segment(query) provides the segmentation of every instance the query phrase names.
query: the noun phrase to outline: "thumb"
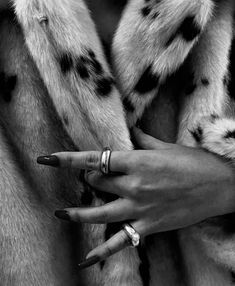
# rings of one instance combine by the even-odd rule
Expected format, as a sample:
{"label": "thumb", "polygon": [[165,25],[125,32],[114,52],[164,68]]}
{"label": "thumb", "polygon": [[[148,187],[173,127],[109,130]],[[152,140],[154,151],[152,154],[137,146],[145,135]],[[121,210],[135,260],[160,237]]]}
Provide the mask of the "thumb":
{"label": "thumb", "polygon": [[138,147],[142,149],[148,150],[161,149],[165,147],[167,143],[164,143],[164,142],[154,138],[154,137],[151,136],[146,134],[140,129],[136,127],[135,126],[132,130],[132,134],[135,142],[137,146]]}

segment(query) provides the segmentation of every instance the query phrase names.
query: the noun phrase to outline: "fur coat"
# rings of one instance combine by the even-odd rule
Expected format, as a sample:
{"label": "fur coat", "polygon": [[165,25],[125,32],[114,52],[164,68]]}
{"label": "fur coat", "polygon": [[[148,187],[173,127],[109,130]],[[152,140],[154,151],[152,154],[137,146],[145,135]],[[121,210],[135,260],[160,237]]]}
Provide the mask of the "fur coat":
{"label": "fur coat", "polygon": [[107,62],[101,43],[86,5],[82,0],[12,0],[12,9],[0,13],[0,109],[0,152],[1,156],[0,177],[0,243],[1,247],[0,266],[1,285],[28,285],[133,286],[148,285],[161,286],[176,285],[208,286],[233,285],[235,266],[235,235],[232,215],[211,219],[196,226],[175,232],[148,237],[139,249],[127,249],[115,255],[103,263],[80,273],[76,269],[76,265],[90,249],[104,241],[119,228],[116,224],[107,226],[65,225],[55,220],[52,215],[56,208],[79,205],[99,205],[110,198],[99,198],[94,194],[86,191],[77,173],[49,169],[36,165],[35,158],[40,155],[65,150],[98,150],[108,145],[114,150],[129,150],[133,148],[128,129],[141,119],[147,107],[151,109],[151,117],[144,115],[143,126],[147,126],[150,132],[154,129],[160,139],[173,141],[190,146],[199,146],[217,154],[232,162],[235,157],[235,125],[231,108],[232,104],[227,90],[233,88],[229,72],[230,59],[233,36],[234,0],[131,0],[127,3],[113,41],[111,67]]}

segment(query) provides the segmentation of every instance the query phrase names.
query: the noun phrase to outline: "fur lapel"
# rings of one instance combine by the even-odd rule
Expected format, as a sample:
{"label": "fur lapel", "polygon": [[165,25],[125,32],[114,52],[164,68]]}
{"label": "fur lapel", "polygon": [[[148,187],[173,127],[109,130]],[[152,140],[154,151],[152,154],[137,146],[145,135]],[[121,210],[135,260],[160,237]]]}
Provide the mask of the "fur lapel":
{"label": "fur lapel", "polygon": [[[181,96],[182,108],[180,118],[178,143],[196,147],[197,143],[192,135],[193,131],[198,130],[198,123],[201,117],[215,115],[222,118],[227,96],[224,81],[228,67],[228,56],[232,38],[232,26],[233,0],[216,2],[209,0],[154,1],[130,0],[125,10],[113,42],[112,54],[114,73],[112,74],[104,56],[100,42],[87,8],[81,0],[14,0],[14,9],[24,34],[26,45],[41,76],[58,115],[62,120],[64,128],[76,147],[81,150],[96,150],[108,145],[115,150],[130,150],[132,147],[127,126],[133,126],[157,94],[161,85],[184,64],[192,71],[192,76]],[[224,285],[230,281],[227,268],[232,268],[233,259],[220,258],[223,252],[213,251],[205,252],[205,259],[197,256],[198,246],[188,240],[190,232],[186,230],[180,234],[180,243],[188,245],[183,253],[188,274],[188,285]],[[109,259],[103,273],[105,280],[97,274],[96,280],[104,286],[117,285],[143,285],[138,271],[139,258],[135,250],[127,250]],[[206,148],[221,155],[225,149],[217,151],[210,142],[214,141],[215,133],[205,133],[201,145]],[[92,229],[87,230],[93,237],[89,247],[93,247],[97,237],[102,237],[104,229],[98,226],[92,234]],[[222,135],[225,127],[234,130],[234,122],[230,125],[222,125],[218,130]],[[203,236],[192,230],[193,236],[204,242]],[[152,254],[149,265],[154,265],[156,258]],[[206,120],[203,131],[211,124],[211,120]],[[221,274],[213,277],[213,273],[219,269]],[[201,275],[204,270],[203,265],[211,269]],[[149,285],[156,285],[156,281],[153,277]],[[218,127],[221,121],[213,121]],[[212,257],[217,264],[209,261]],[[166,285],[158,281],[158,285]],[[194,278],[199,275],[201,280]],[[97,200],[96,204],[102,203]],[[233,245],[232,239],[229,244]],[[216,250],[218,245],[214,244]]]}

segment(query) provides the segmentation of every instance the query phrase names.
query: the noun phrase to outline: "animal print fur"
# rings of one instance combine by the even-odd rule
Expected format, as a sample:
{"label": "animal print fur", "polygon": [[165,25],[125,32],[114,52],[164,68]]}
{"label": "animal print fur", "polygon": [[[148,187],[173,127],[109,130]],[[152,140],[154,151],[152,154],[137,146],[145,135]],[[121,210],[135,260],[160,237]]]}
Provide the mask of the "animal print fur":
{"label": "animal print fur", "polygon": [[[82,0],[13,0],[14,11],[19,24],[22,29],[27,49],[49,97],[67,135],[77,150],[99,150],[108,145],[114,150],[129,150],[133,148],[128,131],[141,117],[144,111],[157,95],[160,86],[183,66],[188,66],[191,72],[189,81],[181,96],[182,109],[179,122],[178,143],[190,146],[199,146],[231,160],[235,154],[234,134],[235,130],[235,121],[225,118],[225,109],[228,97],[225,82],[228,72],[228,60],[233,34],[233,18],[234,0],[199,0],[158,0],[129,0],[114,38],[112,50],[113,75],[105,58],[101,44],[88,10]],[[200,273],[204,271],[205,275],[198,280],[192,270],[188,285],[225,285],[231,281],[227,270],[232,268],[233,259],[227,260],[222,254],[215,256],[216,251],[206,252],[204,259],[197,257],[198,248],[195,240],[207,247],[208,236],[204,233],[200,236],[197,227],[179,232],[180,240],[183,246],[186,264]],[[140,263],[137,252],[132,249],[128,249],[107,260],[100,274],[93,272],[94,280],[88,285],[136,285],[143,285],[138,269]],[[98,236],[100,244],[104,239],[104,228],[99,226],[84,229],[92,238],[89,247],[94,247]],[[5,75],[1,77],[4,95],[9,102],[11,90],[15,88],[14,75],[6,77]],[[43,285],[65,285],[52,276]],[[96,197],[92,203],[99,206],[102,202]],[[157,285],[150,277],[149,285]],[[36,273],[33,281],[40,280]],[[230,246],[231,257],[235,256]],[[148,262],[154,264],[154,257]],[[36,83],[35,93],[40,83]],[[195,258],[190,260],[189,254]],[[200,270],[194,265],[200,265]],[[219,275],[213,275],[219,270]],[[3,272],[6,277],[5,268]]]}

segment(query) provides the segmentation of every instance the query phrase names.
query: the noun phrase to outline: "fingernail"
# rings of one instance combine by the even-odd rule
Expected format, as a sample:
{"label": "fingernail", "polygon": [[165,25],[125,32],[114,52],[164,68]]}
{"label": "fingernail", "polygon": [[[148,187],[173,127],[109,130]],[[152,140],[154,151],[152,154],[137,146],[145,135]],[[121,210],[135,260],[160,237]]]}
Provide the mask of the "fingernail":
{"label": "fingernail", "polygon": [[64,210],[59,210],[55,211],[55,216],[60,219],[68,221],[72,220],[71,219],[69,215],[68,211]]}
{"label": "fingernail", "polygon": [[94,257],[91,257],[87,259],[79,264],[78,265],[78,269],[81,270],[89,267],[99,262],[100,260],[101,259],[97,256],[92,256]]}
{"label": "fingernail", "polygon": [[60,166],[60,162],[57,156],[53,155],[49,155],[47,156],[41,156],[37,158],[37,163],[40,164],[54,167],[58,167]]}

